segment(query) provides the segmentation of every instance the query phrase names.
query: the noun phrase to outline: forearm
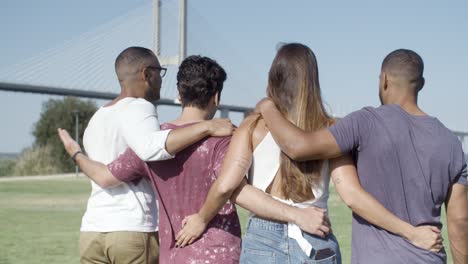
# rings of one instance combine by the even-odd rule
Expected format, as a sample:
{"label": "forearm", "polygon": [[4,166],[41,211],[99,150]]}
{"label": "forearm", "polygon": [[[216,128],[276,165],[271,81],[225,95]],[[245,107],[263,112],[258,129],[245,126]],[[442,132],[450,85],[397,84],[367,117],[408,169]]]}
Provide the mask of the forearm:
{"label": "forearm", "polygon": [[217,213],[231,196],[234,191],[242,181],[250,168],[252,157],[251,149],[249,148],[250,136],[248,128],[241,126],[234,135],[231,140],[228,151],[224,159],[220,174],[210,189],[204,205],[199,212],[200,216],[204,219],[207,224]]}
{"label": "forearm", "polygon": [[339,194],[348,207],[354,212],[372,224],[382,228],[390,232],[406,238],[408,239],[415,230],[413,226],[403,221],[388,210],[378,201],[371,195],[363,189],[358,179],[356,169],[350,156],[347,155],[339,158],[330,160],[331,175],[336,187],[336,189]]}
{"label": "forearm", "polygon": [[78,154],[75,159],[77,164],[84,173],[98,185],[103,188],[107,188],[116,186],[123,183],[114,177],[105,164],[89,159],[86,155],[82,154]]}
{"label": "forearm", "polygon": [[448,236],[450,243],[450,249],[452,254],[453,260],[455,264],[464,264],[468,263],[468,197],[467,191],[468,187],[460,184],[454,184],[454,185],[449,193],[448,200],[446,205],[447,211],[447,216]]}
{"label": "forearm", "polygon": [[352,190],[347,194],[353,198],[346,197],[342,197],[345,202],[353,212],[357,214],[372,224],[388,231],[395,234],[403,237],[409,239],[411,235],[414,231],[414,226],[402,220],[389,211],[379,202],[372,196],[363,189]]}
{"label": "forearm", "polygon": [[313,160],[333,158],[342,154],[332,135],[325,129],[314,132],[307,132],[297,127],[287,120],[275,106],[271,105],[272,106],[262,109],[261,113],[269,130],[276,142],[284,153],[295,160]]}
{"label": "forearm", "polygon": [[199,212],[200,217],[207,223],[214,217],[225,204],[232,195],[236,188],[237,188],[247,172],[250,165],[250,161],[237,160],[233,160],[231,155],[227,154],[220,177],[216,180],[210,189],[204,204]]}
{"label": "forearm", "polygon": [[248,184],[246,180],[243,180],[239,187],[235,191],[231,197],[231,201],[246,209],[255,214],[263,218],[283,222],[295,222],[294,215],[294,211],[299,209],[278,201],[274,199],[269,195],[262,191]]}
{"label": "forearm", "polygon": [[201,122],[196,124],[178,129],[172,130],[169,134],[166,141],[166,151],[171,154],[174,155],[184,149],[193,144],[210,135],[210,128],[207,122]]}
{"label": "forearm", "polygon": [[462,263],[464,264],[468,263],[468,219],[460,219],[458,220],[453,220],[447,221],[448,229],[448,233],[450,244],[450,248],[452,255],[454,264]]}
{"label": "forearm", "polygon": [[210,222],[227,202],[232,193],[232,191],[225,192],[221,191],[219,185],[219,181],[215,181],[215,182],[210,189],[204,204],[198,213],[205,223]]}

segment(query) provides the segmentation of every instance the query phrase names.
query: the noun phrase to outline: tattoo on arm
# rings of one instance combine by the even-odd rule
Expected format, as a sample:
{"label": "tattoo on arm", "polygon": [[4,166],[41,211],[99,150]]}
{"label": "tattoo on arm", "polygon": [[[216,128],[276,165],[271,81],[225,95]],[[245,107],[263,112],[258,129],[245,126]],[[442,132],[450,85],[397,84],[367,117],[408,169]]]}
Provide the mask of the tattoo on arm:
{"label": "tattoo on arm", "polygon": [[341,176],[336,176],[335,178],[334,176],[334,181],[336,185],[339,185],[340,184],[342,180]]}
{"label": "tattoo on arm", "polygon": [[251,160],[249,158],[240,156],[236,156],[232,162],[243,170],[248,170],[250,166],[251,162]]}

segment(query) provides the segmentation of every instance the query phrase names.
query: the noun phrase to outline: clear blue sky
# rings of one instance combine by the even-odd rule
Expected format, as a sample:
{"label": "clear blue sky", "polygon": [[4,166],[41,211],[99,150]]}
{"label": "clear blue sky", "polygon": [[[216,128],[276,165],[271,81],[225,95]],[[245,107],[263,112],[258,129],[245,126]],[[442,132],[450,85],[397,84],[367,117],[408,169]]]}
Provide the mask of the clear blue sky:
{"label": "clear blue sky", "polygon": [[[465,79],[468,69],[468,2],[464,0],[450,1],[419,0],[415,1],[396,0],[392,1],[309,1],[240,0],[234,1],[202,0],[188,0],[188,53],[207,55],[219,61],[229,73],[223,96],[223,103],[253,106],[264,94],[268,69],[275,54],[275,47],[278,42],[301,42],[312,48],[318,58],[321,86],[325,100],[334,114],[343,115],[367,105],[378,106],[378,78],[381,61],[390,52],[398,48],[409,48],[419,53],[425,61],[426,85],[420,96],[420,104],[426,112],[437,117],[451,129],[468,131],[468,119],[464,117],[468,95]],[[68,41],[140,6],[150,6],[151,0],[93,0],[70,1],[48,0],[6,0],[0,2],[0,32],[2,36],[0,43],[0,69],[4,69],[38,55],[51,48],[59,47]],[[31,131],[34,123],[38,120],[42,103],[50,97],[44,96],[0,91],[0,121],[2,125],[0,132],[0,152],[18,152],[32,143]],[[164,26],[163,30],[168,38],[176,36],[172,24]],[[176,114],[177,110],[161,115],[162,121],[167,121]],[[175,6],[176,0],[162,0],[163,5]],[[170,43],[162,48],[169,50],[175,48]]]}

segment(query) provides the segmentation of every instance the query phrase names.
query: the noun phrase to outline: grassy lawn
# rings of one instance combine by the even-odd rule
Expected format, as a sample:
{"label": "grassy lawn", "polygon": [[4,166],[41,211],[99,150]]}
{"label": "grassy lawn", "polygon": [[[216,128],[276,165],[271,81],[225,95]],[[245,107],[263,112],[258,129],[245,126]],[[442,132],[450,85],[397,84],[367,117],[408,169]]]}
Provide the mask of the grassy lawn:
{"label": "grassy lawn", "polygon": [[[78,241],[81,218],[85,208],[90,189],[88,179],[64,179],[36,181],[0,182],[0,264],[43,263],[78,263]],[[349,263],[350,257],[351,227],[351,213],[334,191],[333,189],[329,201],[329,207],[334,232],[340,242],[344,263]],[[244,226],[247,218],[247,211],[240,210],[241,221]],[[443,235],[446,239],[446,231]]]}

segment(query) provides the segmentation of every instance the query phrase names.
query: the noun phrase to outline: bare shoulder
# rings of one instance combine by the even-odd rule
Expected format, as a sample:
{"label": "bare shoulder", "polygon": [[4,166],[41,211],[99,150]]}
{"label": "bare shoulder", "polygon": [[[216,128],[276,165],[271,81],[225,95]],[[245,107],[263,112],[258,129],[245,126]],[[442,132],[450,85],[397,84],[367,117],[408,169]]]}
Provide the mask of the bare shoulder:
{"label": "bare shoulder", "polygon": [[252,114],[252,115],[247,116],[242,122],[239,127],[236,131],[236,133],[248,134],[251,140],[253,149],[260,143],[268,132],[266,125],[264,121],[261,117],[261,116],[256,114]]}
{"label": "bare shoulder", "polygon": [[252,146],[254,150],[260,143],[262,141],[269,131],[264,120],[265,119],[260,119],[254,129],[252,135]]}

